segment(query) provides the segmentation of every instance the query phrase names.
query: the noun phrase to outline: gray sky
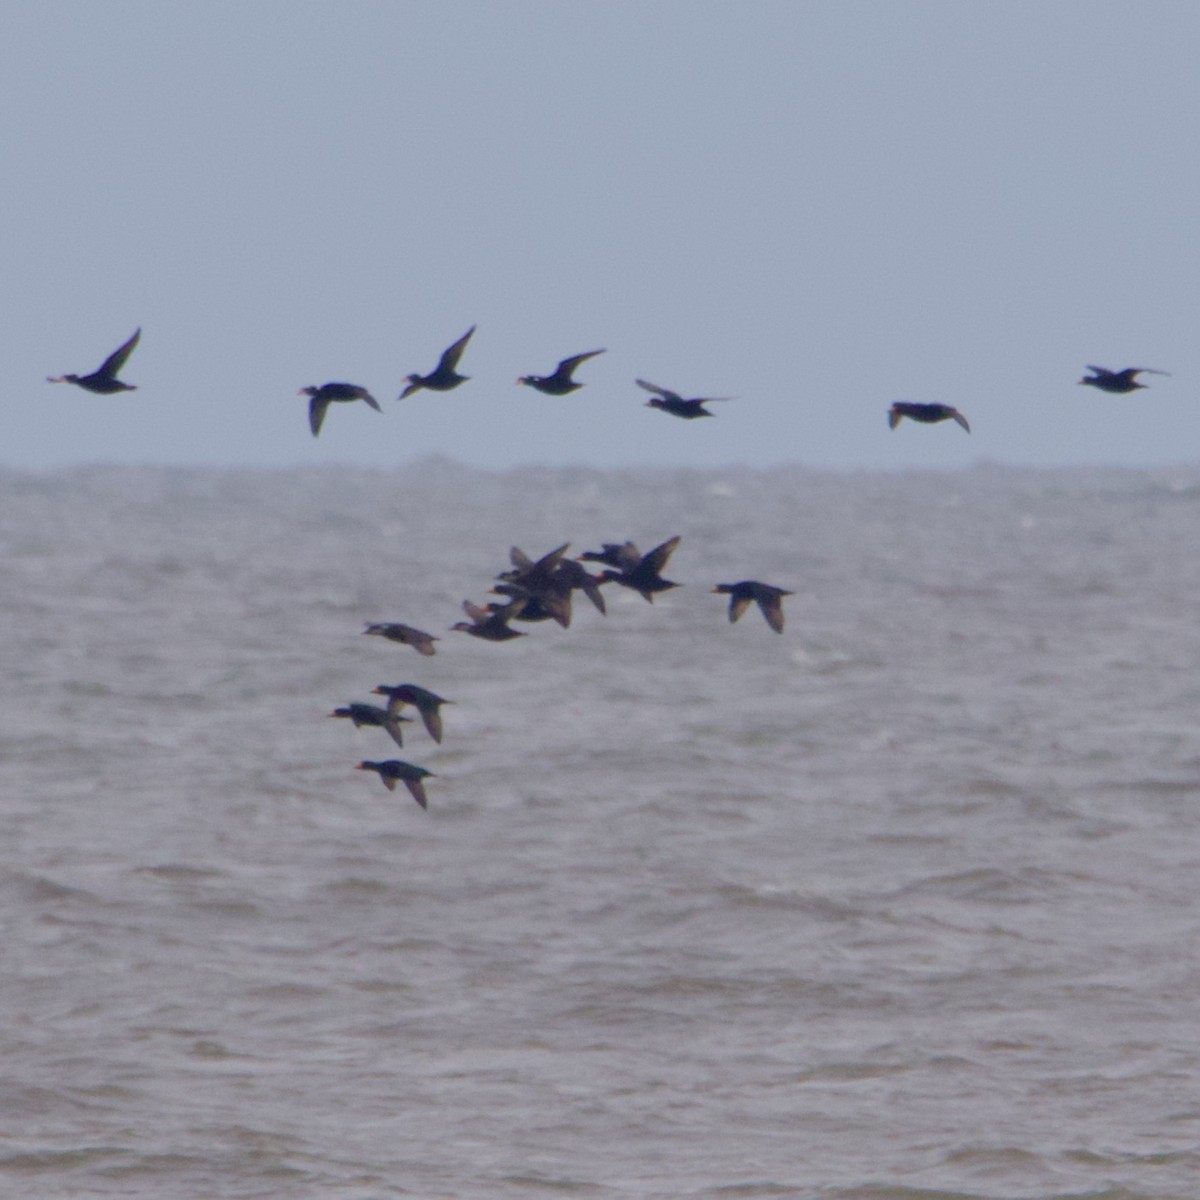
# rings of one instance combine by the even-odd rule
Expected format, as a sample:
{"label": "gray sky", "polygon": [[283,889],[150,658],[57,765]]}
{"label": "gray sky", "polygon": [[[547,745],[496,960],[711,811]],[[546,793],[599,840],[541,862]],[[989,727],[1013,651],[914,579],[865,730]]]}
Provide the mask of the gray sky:
{"label": "gray sky", "polygon": [[[328,462],[391,465],[439,453],[473,464],[802,464],[839,468],[1098,463],[1145,465],[1197,461],[1200,291],[1200,5],[1193,0],[731,0],[228,2],[7,0],[0,51],[6,407],[0,464],[39,467],[89,461],[280,465]],[[122,375],[140,390],[109,398],[43,382],[48,375],[92,370],[140,324],[144,337]],[[442,349],[474,323],[480,327],[461,365],[469,384],[396,402],[405,374],[432,370]],[[387,413],[335,404],[315,441],[298,388],[330,379],[369,386]],[[635,375],[691,395],[736,395],[712,420],[685,422],[645,407]],[[563,355],[608,347],[582,369],[583,391],[556,399],[513,385],[519,373],[548,373]],[[1085,363],[1171,370],[1128,398],[1077,387]],[[885,425],[893,399],[952,402],[974,427]]]}

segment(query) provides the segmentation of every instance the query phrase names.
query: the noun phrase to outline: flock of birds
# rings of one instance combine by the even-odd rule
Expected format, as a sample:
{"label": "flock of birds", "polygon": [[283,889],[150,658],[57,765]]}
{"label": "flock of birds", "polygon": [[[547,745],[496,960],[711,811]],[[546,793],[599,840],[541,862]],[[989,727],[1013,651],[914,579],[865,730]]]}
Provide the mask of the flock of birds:
{"label": "flock of birds", "polygon": [[[633,542],[604,543],[599,551],[586,551],[576,559],[566,557],[569,542],[534,560],[514,546],[510,552],[510,569],[500,572],[491,591],[505,600],[478,605],[465,599],[462,606],[468,619],[450,627],[484,641],[503,642],[523,636],[511,623],[553,620],[566,629],[571,623],[573,591],[582,591],[601,614],[607,613],[602,587],[610,582],[631,589],[653,604],[655,595],[680,585],[663,577],[662,572],[682,538],[674,536],[643,555]],[[329,716],[348,719],[357,727],[380,727],[402,748],[406,706],[416,709],[429,736],[440,745],[443,734],[440,706],[451,702],[418,684],[378,685],[371,694],[387,697],[386,707],[357,702],[335,709]],[[729,596],[728,620],[735,623],[752,603],[757,604],[772,631],[784,632],[782,600],[793,592],[754,579],[714,585],[712,592]],[[137,389],[117,377],[140,340],[140,328],[89,375],[64,374],[47,380],[74,384],[94,394],[109,395]],[[476,327],[472,328],[445,350],[431,373],[407,375],[399,400],[423,389],[446,392],[468,380],[456,370]],[[360,401],[379,412],[384,410],[366,388],[345,382],[305,387],[297,394],[309,396],[309,424],[314,437],[319,434],[330,403]],[[423,810],[429,804],[424,782],[433,772],[402,759],[362,760],[356,769],[376,772],[390,791],[402,782]],[[563,358],[550,375],[522,375],[516,382],[553,396],[565,396],[585,386],[573,378],[577,367],[606,351],[599,349]],[[685,398],[675,392],[636,378],[637,385],[652,395],[646,405],[687,420],[714,415],[703,406],[731,397]],[[903,418],[927,425],[952,420],[970,433],[967,418],[952,405],[897,401],[888,410],[888,426],[894,430]],[[1152,368],[1131,367],[1116,371],[1088,364],[1089,374],[1077,382],[1114,394],[1127,394],[1147,386],[1136,379],[1139,374],[1169,374]],[[370,623],[364,632],[415,648],[423,657],[434,656],[439,638],[404,623]],[[604,569],[593,575],[583,563],[600,563]]]}
{"label": "flock of birds", "polygon": [[[633,542],[603,544],[599,551],[586,551],[577,558],[567,558],[568,542],[533,560],[515,545],[510,551],[510,569],[499,572],[491,592],[506,599],[478,605],[466,599],[462,606],[468,619],[450,627],[485,641],[503,643],[525,635],[511,626],[512,621],[535,622],[551,620],[568,629],[572,620],[572,593],[580,590],[603,616],[608,614],[602,587],[612,582],[631,589],[653,604],[655,595],[681,585],[664,577],[662,572],[682,538],[675,536],[643,555]],[[329,716],[351,720],[355,727],[380,727],[403,749],[404,708],[415,707],[429,735],[440,744],[444,730],[439,708],[450,701],[414,683],[375,686],[371,694],[388,697],[386,707],[356,702],[334,709]],[[751,604],[756,602],[770,628],[781,634],[784,626],[782,600],[792,592],[754,579],[714,585],[712,592],[729,596],[729,622],[736,622]],[[359,762],[357,769],[377,772],[389,791],[402,782],[422,809],[429,803],[424,782],[432,773],[421,766],[399,759]],[[401,622],[370,623],[363,632],[414,648],[421,656],[432,657],[439,637]],[[583,563],[601,563],[605,568],[594,575]]]}

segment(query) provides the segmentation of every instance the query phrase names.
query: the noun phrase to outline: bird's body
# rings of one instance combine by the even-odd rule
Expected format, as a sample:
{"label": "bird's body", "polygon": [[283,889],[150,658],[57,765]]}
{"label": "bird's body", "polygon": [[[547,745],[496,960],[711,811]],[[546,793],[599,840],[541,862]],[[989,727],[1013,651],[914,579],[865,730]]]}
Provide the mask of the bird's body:
{"label": "bird's body", "polygon": [[47,377],[49,382],[62,382],[71,383],[96,394],[108,395],[126,391],[136,390],[136,385],[130,385],[120,381],[116,377],[138,343],[141,331],[140,326],[127,341],[107,358],[97,370],[87,375],[66,374],[58,377]]}
{"label": "bird's body", "polygon": [[892,403],[888,412],[888,421],[890,429],[895,429],[904,416],[919,423],[933,424],[952,419],[970,434],[970,427],[965,417],[953,406],[943,404],[908,402],[900,401]]}
{"label": "bird's body", "polygon": [[416,391],[425,388],[440,391],[448,391],[470,378],[456,372],[457,365],[476,327],[472,326],[461,338],[444,351],[435,370],[427,375],[411,374],[406,377],[406,385],[399,398],[404,399]]}
{"label": "bird's body", "polygon": [[411,646],[424,656],[432,656],[437,652],[433,644],[440,638],[404,624],[396,623],[377,623],[366,626],[364,634],[377,635],[398,643]]}
{"label": "bird's body", "polygon": [[516,382],[530,386],[546,394],[560,396],[568,394],[584,386],[572,378],[573,371],[585,361],[606,352],[602,349],[580,354],[561,360],[553,374],[546,376],[529,375],[520,377]]}
{"label": "bird's body", "polygon": [[633,562],[629,557],[616,569],[605,570],[600,576],[600,580],[615,582],[636,591],[652,604],[655,593],[666,591],[679,585],[662,577],[660,572],[682,539],[678,534]]}
{"label": "bird's body", "polygon": [[389,791],[393,791],[398,782],[403,782],[416,802],[425,810],[429,805],[423,782],[424,778],[433,777],[433,773],[423,768],[401,760],[388,760],[384,761],[361,761],[355,769],[376,771]]}
{"label": "bird's body", "polygon": [[1135,380],[1138,374],[1147,373],[1169,376],[1169,372],[1148,368],[1126,368],[1119,371],[1112,371],[1105,368],[1088,364],[1087,369],[1095,374],[1079,379],[1078,384],[1090,385],[1107,392],[1115,394],[1127,394],[1133,391],[1148,386]]}
{"label": "bird's body", "polygon": [[398,722],[412,719],[400,716],[386,709],[363,703],[352,703],[346,706],[335,709],[329,715],[333,717],[350,719],[357,729],[365,726],[384,728],[398,745],[403,746],[402,733]]}
{"label": "bird's body", "polygon": [[416,707],[430,736],[438,743],[442,743],[443,729],[440,706],[451,702],[422,687],[412,684],[380,685],[373,689],[373,694],[388,696],[387,714],[394,718],[406,704]]}
{"label": "bird's body", "polygon": [[525,598],[515,598],[507,604],[490,609],[478,606],[467,600],[463,600],[463,608],[470,620],[469,622],[459,622],[451,627],[453,631],[462,631],[484,640],[495,641],[505,641],[526,635],[510,628],[509,622],[521,614],[526,604]]}
{"label": "bird's body", "polygon": [[329,382],[319,387],[308,386],[302,389],[297,394],[310,397],[309,418],[312,435],[316,437],[319,433],[330,403],[362,400],[376,411],[382,413],[382,408],[365,387],[342,382]]}
{"label": "bird's body", "polygon": [[718,584],[711,590],[715,593],[730,595],[729,622],[736,622],[752,602],[756,602],[771,629],[778,633],[783,633],[784,621],[782,606],[782,598],[794,593],[781,588],[754,580],[745,580],[730,584]]}
{"label": "bird's body", "polygon": [[641,379],[635,379],[636,383],[645,390],[656,394],[645,405],[663,410],[674,416],[687,420],[716,415],[703,408],[706,403],[728,401],[731,397],[715,397],[686,399],[677,393],[657,386]]}

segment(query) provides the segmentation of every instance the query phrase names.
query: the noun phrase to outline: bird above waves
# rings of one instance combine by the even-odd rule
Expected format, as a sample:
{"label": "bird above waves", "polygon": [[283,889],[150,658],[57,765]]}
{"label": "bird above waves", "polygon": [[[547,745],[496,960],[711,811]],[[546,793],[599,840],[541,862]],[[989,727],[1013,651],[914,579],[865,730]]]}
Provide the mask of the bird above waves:
{"label": "bird above waves", "polygon": [[373,623],[364,628],[364,634],[377,635],[398,643],[411,646],[424,656],[433,656],[436,652],[434,645],[440,638],[401,623]]}
{"label": "bird above waves", "polygon": [[573,372],[585,361],[605,352],[600,350],[575,355],[560,361],[556,369],[551,375],[545,376],[529,375],[518,378],[517,383],[530,386],[546,394],[558,396],[565,395],[581,388],[583,384],[572,379]]}
{"label": "bird above waves", "polygon": [[953,420],[970,434],[970,427],[965,417],[955,408],[949,405],[933,403],[922,403],[898,401],[891,405],[888,412],[889,428],[894,430],[903,418],[907,417],[919,423],[932,424],[947,420]]}
{"label": "bird above waves", "polygon": [[108,395],[126,391],[136,390],[136,385],[130,385],[119,380],[116,377],[139,342],[141,330],[140,326],[127,341],[107,358],[97,370],[87,375],[65,374],[58,377],[48,377],[46,381],[58,383],[62,382],[74,384],[96,394]]}
{"label": "bird above waves", "polygon": [[794,593],[781,588],[754,580],[745,580],[730,584],[718,584],[712,589],[713,593],[730,595],[729,620],[732,624],[737,621],[753,601],[757,603],[768,625],[777,633],[783,633],[784,621],[781,599]]}
{"label": "bird above waves", "polygon": [[515,598],[509,603],[493,609],[479,607],[468,600],[463,600],[463,609],[471,621],[457,623],[450,628],[454,631],[462,631],[484,640],[495,641],[505,641],[526,635],[521,632],[510,628],[509,622],[521,614],[527,602],[524,598]]}
{"label": "bird above waves", "polygon": [[312,435],[316,437],[320,432],[329,404],[333,402],[347,402],[362,400],[376,411],[382,413],[382,408],[365,387],[342,382],[329,382],[319,387],[308,386],[302,389],[296,394],[310,397],[309,418]]}
{"label": "bird above waves", "polygon": [[632,569],[640,561],[641,555],[636,545],[630,540],[622,544],[612,543],[603,543],[600,551],[585,551],[579,557],[580,562],[598,562],[622,570]]}
{"label": "bird above waves", "polygon": [[677,393],[659,387],[641,379],[635,379],[636,383],[645,390],[656,394],[645,405],[655,407],[683,419],[691,419],[716,415],[703,408],[704,403],[730,401],[733,397],[716,397],[685,399]]}
{"label": "bird above waves", "polygon": [[638,592],[649,602],[653,603],[654,594],[674,588],[681,585],[662,578],[661,571],[682,539],[678,534],[642,556],[634,563],[627,562],[617,569],[608,569],[601,573],[600,580],[615,582]]}
{"label": "bird above waves", "polygon": [[402,732],[399,725],[400,721],[411,721],[411,718],[400,716],[386,709],[363,703],[352,703],[344,707],[340,707],[332,711],[328,716],[350,719],[357,729],[365,726],[384,728],[398,745],[403,746]]}
{"label": "bird above waves", "polygon": [[411,374],[406,377],[406,385],[399,398],[404,399],[416,391],[425,388],[441,391],[448,391],[470,378],[457,373],[456,368],[468,342],[477,327],[473,325],[464,335],[443,352],[436,368],[428,375]]}
{"label": "bird above waves", "polygon": [[396,685],[380,685],[373,689],[373,694],[388,696],[387,714],[395,716],[406,703],[417,709],[429,734],[434,741],[441,744],[443,734],[443,726],[440,711],[441,705],[453,703],[418,685],[407,683]]}
{"label": "bird above waves", "polygon": [[1088,364],[1086,369],[1094,374],[1080,379],[1077,383],[1094,386],[1101,390],[1116,394],[1126,394],[1148,386],[1136,381],[1137,374],[1148,373],[1169,376],[1170,373],[1150,368],[1125,368],[1120,371],[1112,371],[1102,367]]}
{"label": "bird above waves", "polygon": [[403,782],[414,799],[424,809],[428,808],[428,800],[423,782],[425,778],[433,777],[433,773],[423,768],[401,760],[388,760],[384,761],[361,761],[355,769],[376,771],[389,791],[394,791],[398,782]]}

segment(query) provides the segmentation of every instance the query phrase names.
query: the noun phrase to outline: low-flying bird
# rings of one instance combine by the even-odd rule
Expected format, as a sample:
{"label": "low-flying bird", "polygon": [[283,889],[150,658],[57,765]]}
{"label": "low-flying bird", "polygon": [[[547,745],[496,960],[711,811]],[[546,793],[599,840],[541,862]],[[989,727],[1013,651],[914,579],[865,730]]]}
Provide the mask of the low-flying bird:
{"label": "low-flying bird", "polygon": [[628,559],[616,569],[607,569],[600,574],[601,581],[612,581],[637,591],[649,602],[653,603],[654,594],[665,591],[681,585],[662,578],[661,570],[682,539],[678,534],[633,562]]}
{"label": "low-flying bird", "polygon": [[468,600],[463,600],[463,609],[471,621],[457,623],[450,628],[454,631],[462,631],[484,640],[503,641],[514,639],[525,635],[521,632],[510,628],[509,622],[522,613],[527,602],[524,597],[515,598],[505,605],[492,608],[484,608],[476,605]]}
{"label": "low-flying bird", "polygon": [[382,413],[382,408],[365,387],[342,382],[329,382],[319,387],[308,386],[302,389],[296,394],[310,397],[309,412],[309,421],[312,434],[315,438],[320,432],[329,404],[333,402],[347,402],[362,400],[376,411]]}
{"label": "low-flying bird", "polygon": [[1094,386],[1103,391],[1118,394],[1125,394],[1148,386],[1136,381],[1137,374],[1148,373],[1169,376],[1170,373],[1150,368],[1125,368],[1120,371],[1112,371],[1099,366],[1087,365],[1087,370],[1095,374],[1080,379],[1077,383]]}
{"label": "low-flying bird", "polygon": [[783,633],[784,621],[781,598],[794,594],[788,590],[753,580],[745,580],[730,584],[718,584],[712,589],[713,593],[730,595],[729,622],[736,622],[752,602],[756,602],[771,629],[778,633]]}
{"label": "low-flying bird", "polygon": [[403,399],[422,388],[427,388],[439,391],[448,391],[470,378],[457,373],[456,369],[459,361],[476,327],[473,325],[464,335],[443,352],[436,368],[427,375],[411,374],[406,377],[406,385],[399,398]]}
{"label": "low-flying bird", "polygon": [[414,799],[423,809],[427,809],[428,801],[423,782],[424,778],[433,777],[433,773],[423,768],[401,760],[388,760],[384,761],[361,761],[355,769],[376,771],[389,791],[394,791],[398,782],[403,782]]}
{"label": "low-flying bird", "polygon": [[437,652],[433,644],[440,638],[420,630],[400,623],[373,623],[364,628],[364,634],[377,635],[398,643],[411,646],[424,656],[432,656]]}
{"label": "low-flying bird", "polygon": [[131,337],[105,360],[97,370],[87,375],[65,374],[58,377],[48,377],[47,381],[71,383],[97,394],[113,394],[124,391],[136,390],[136,385],[130,385],[119,380],[116,377],[138,343],[141,331],[140,326]]}
{"label": "low-flying bird", "polygon": [[891,405],[888,412],[888,421],[890,429],[895,429],[903,417],[907,417],[919,423],[933,424],[947,420],[953,420],[970,434],[970,427],[965,417],[955,408],[949,405],[933,403],[922,403],[898,401]]}
{"label": "low-flying bird", "polygon": [[729,401],[733,397],[717,397],[685,399],[677,393],[657,386],[641,379],[635,379],[636,383],[645,390],[655,394],[645,405],[657,408],[684,419],[691,419],[716,415],[703,408],[704,403]]}
{"label": "low-flying bird", "polygon": [[530,386],[546,394],[558,396],[565,395],[580,388],[584,385],[571,377],[576,368],[585,361],[605,352],[600,350],[575,355],[560,361],[556,369],[551,375],[545,376],[529,375],[518,378],[517,383]]}
{"label": "low-flying bird", "polygon": [[399,722],[411,720],[374,705],[359,703],[352,703],[332,711],[328,716],[350,719],[356,728],[367,727],[379,727],[386,730],[398,746],[403,746],[402,733]]}
{"label": "low-flying bird", "polygon": [[373,689],[373,694],[385,695],[389,697],[386,711],[389,716],[395,718],[403,706],[407,704],[416,707],[421,716],[426,729],[435,742],[442,743],[443,727],[440,711],[440,706],[451,702],[424,688],[410,683],[396,685],[380,685]]}

